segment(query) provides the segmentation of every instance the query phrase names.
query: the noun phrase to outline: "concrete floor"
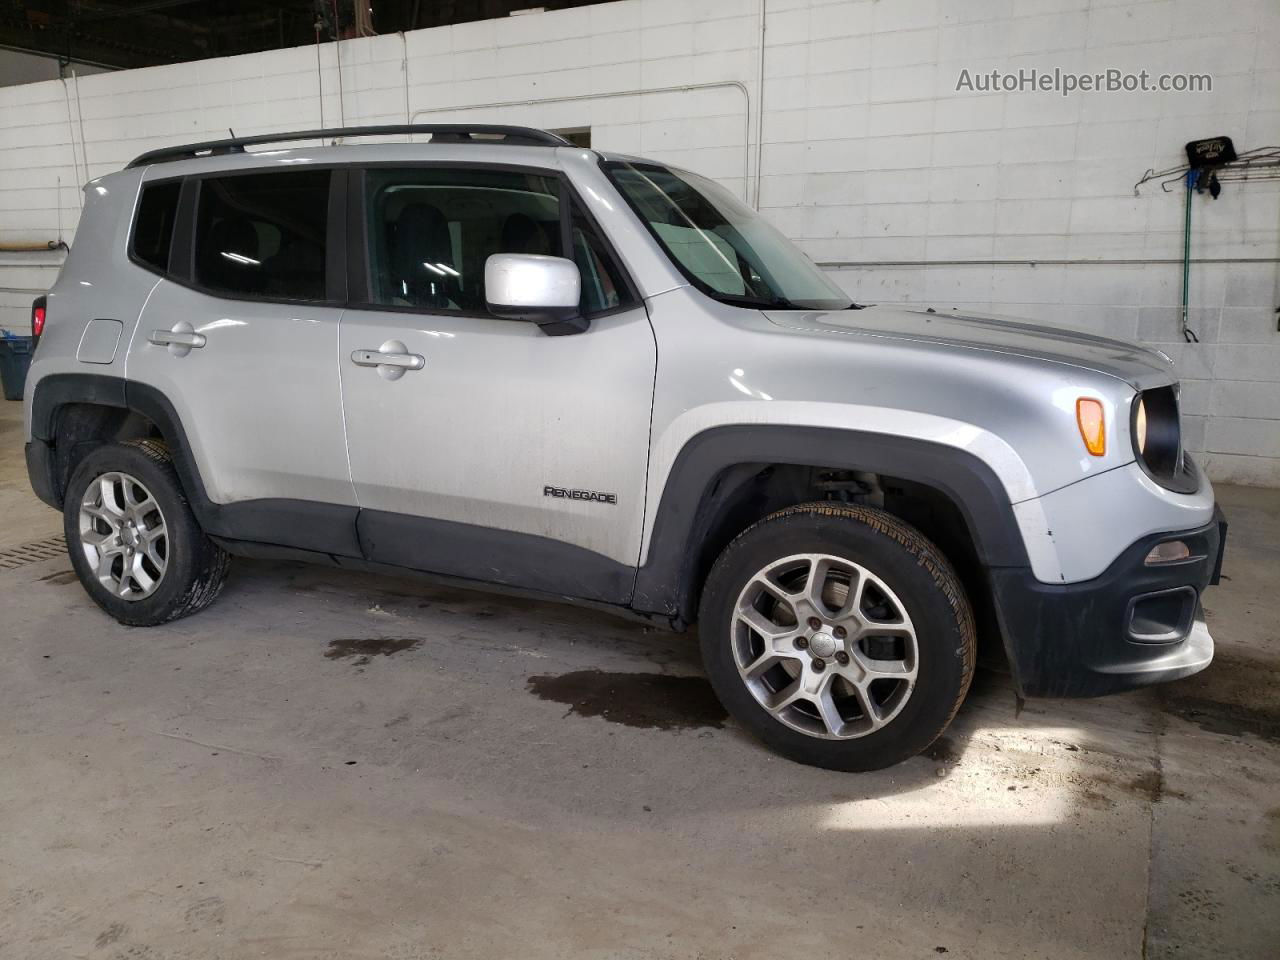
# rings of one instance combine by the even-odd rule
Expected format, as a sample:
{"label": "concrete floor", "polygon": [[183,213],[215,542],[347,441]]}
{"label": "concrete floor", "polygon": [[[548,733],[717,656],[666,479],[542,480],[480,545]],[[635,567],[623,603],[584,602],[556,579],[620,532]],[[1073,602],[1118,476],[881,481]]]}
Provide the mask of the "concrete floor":
{"label": "concrete floor", "polygon": [[[1006,680],[985,673],[934,755],[874,775],[836,775],[776,759],[724,719],[710,697],[690,640],[568,607],[435,588],[421,582],[239,560],[223,597],[205,613],[160,629],[127,630],[97,611],[60,556],[0,571],[4,642],[0,668],[0,958],[521,958],[1062,957],[1276,957],[1280,951],[1280,599],[1277,595],[1280,492],[1221,488],[1232,523],[1225,581],[1207,600],[1220,657],[1201,676],[1157,690],[1086,702],[1030,701],[1020,715]],[[30,495],[22,462],[19,404],[0,407],[0,550],[59,534],[60,519]]]}

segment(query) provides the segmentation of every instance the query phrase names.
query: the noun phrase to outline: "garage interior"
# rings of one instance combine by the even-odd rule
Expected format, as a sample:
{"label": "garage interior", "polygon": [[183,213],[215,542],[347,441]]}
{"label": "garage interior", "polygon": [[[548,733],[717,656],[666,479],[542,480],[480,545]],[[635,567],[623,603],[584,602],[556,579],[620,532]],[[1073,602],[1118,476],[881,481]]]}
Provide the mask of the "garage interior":
{"label": "garage interior", "polygon": [[[1232,0],[1213,9],[1181,1],[732,0],[585,2],[148,2],[8,1],[0,10],[0,326],[16,342],[31,334],[30,303],[52,284],[77,229],[82,185],[164,145],[298,129],[408,123],[514,123],[555,131],[579,146],[652,157],[710,175],[767,216],[858,301],[1013,315],[1139,341],[1167,353],[1180,374],[1185,443],[1211,478],[1230,527],[1222,581],[1204,599],[1218,652],[1204,673],[1151,689],[1094,700],[1019,700],[1001,669],[982,669],[952,726],[926,755],[877,773],[841,775],[773,756],[726,717],[703,676],[695,639],[568,606],[289,563],[238,560],[220,602],[199,616],[147,631],[120,626],[91,603],[68,565],[60,515],[34,499],[26,471],[21,402],[0,403],[0,574],[6,642],[0,654],[0,957],[767,958],[804,956],[1274,958],[1280,938],[1280,382],[1280,76],[1280,8],[1271,0]],[[971,92],[956,89],[959,71],[1051,69],[1207,73],[1213,89],[1201,92]],[[1239,159],[1191,177],[1186,144],[1229,135]]]}

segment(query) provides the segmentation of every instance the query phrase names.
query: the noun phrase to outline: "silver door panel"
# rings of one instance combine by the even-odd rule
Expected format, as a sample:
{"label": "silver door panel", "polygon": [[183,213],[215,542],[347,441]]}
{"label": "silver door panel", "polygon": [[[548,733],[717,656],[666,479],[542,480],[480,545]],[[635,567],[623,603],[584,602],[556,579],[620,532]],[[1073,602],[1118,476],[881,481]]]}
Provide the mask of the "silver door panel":
{"label": "silver door panel", "polygon": [[[339,351],[352,475],[361,508],[535,535],[575,545],[632,566],[637,562],[643,518],[646,464],[656,347],[643,306],[594,320],[588,332],[553,338],[532,323],[479,317],[372,310],[347,310],[342,319]],[[421,369],[395,368],[404,373],[392,380],[351,359],[353,354],[364,359],[389,341],[404,345],[403,353],[424,357]],[[573,491],[605,495],[594,499],[574,498]]]}
{"label": "silver door panel", "polygon": [[175,405],[210,499],[219,504],[268,497],[348,505],[356,503],[347,466],[338,378],[338,308],[220,299],[165,280],[156,288],[142,312],[126,366],[129,378],[156,387]]}

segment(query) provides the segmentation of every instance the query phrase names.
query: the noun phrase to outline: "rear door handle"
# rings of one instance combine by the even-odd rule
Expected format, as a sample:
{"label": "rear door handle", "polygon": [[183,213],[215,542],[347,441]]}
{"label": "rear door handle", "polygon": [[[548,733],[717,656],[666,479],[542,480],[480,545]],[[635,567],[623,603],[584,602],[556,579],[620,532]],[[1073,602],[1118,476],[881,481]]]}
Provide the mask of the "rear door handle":
{"label": "rear door handle", "polygon": [[203,348],[207,342],[206,336],[202,334],[177,330],[155,330],[150,335],[149,342],[156,345],[163,345],[193,348]]}
{"label": "rear door handle", "polygon": [[378,350],[365,350],[354,350],[350,357],[354,364],[366,367],[378,367],[382,366],[391,367],[407,370],[415,370],[422,369],[425,365],[425,358],[421,355],[404,352],[393,352],[385,353]]}
{"label": "rear door handle", "polygon": [[148,339],[151,344],[167,347],[169,353],[175,357],[185,357],[192,349],[205,347],[207,341],[205,335],[195,332],[192,326],[187,320],[177,321],[169,330],[153,330]]}

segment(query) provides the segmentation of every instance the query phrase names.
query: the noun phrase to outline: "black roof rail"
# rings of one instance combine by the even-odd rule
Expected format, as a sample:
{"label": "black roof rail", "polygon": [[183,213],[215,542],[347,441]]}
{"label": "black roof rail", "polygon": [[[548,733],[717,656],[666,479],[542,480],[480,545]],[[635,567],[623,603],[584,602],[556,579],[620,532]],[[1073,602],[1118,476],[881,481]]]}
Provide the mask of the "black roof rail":
{"label": "black roof rail", "polygon": [[128,164],[126,168],[199,157],[244,153],[246,146],[294,141],[332,138],[416,134],[430,134],[434,143],[475,143],[548,146],[573,146],[570,142],[555,134],[534,128],[502,125],[442,124],[399,124],[319,129],[238,137],[156,149],[140,155]]}

